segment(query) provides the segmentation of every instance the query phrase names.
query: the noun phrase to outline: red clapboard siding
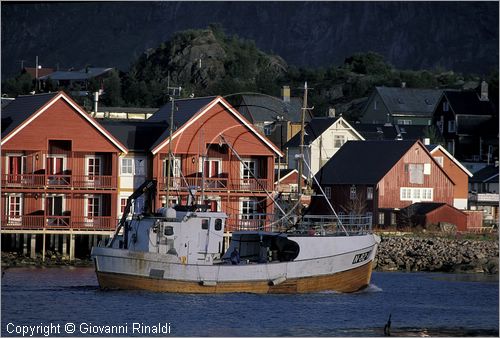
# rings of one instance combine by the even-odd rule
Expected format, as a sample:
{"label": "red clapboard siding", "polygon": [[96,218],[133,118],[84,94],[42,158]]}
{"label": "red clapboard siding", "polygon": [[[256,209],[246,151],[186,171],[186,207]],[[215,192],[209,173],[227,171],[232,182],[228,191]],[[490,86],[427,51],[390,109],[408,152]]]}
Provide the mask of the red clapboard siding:
{"label": "red clapboard siding", "polygon": [[[432,160],[428,152],[422,147],[421,143],[416,143],[396,164],[378,184],[379,195],[378,208],[403,208],[411,204],[411,201],[400,201],[400,187],[433,188],[433,202],[442,202],[453,205],[454,188],[454,184],[451,180],[442,170],[436,162]],[[431,167],[431,171],[430,175],[424,175],[424,184],[414,184],[409,182],[409,173],[405,171],[405,164],[412,163],[430,163]]]}

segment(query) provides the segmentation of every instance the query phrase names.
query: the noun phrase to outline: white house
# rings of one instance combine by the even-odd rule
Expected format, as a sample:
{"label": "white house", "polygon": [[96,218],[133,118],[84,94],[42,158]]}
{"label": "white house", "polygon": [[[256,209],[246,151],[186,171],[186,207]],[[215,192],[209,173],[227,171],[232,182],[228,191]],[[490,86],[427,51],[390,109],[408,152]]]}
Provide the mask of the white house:
{"label": "white house", "polygon": [[[304,173],[310,180],[321,168],[340,148],[344,143],[350,140],[358,141],[359,140],[365,140],[343,117],[316,117],[311,120],[305,128],[304,143],[304,158],[307,163],[304,167]],[[298,168],[296,155],[300,155],[300,132],[284,145],[288,152],[288,169],[294,169]],[[311,171],[307,168],[307,164],[311,167]]]}

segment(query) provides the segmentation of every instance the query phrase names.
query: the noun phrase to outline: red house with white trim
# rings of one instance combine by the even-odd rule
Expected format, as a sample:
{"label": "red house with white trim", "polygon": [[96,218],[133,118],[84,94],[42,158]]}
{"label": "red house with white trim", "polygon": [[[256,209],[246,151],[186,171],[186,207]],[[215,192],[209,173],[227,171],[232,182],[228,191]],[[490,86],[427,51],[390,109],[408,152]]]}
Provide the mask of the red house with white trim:
{"label": "red house with white trim", "polygon": [[[274,177],[274,157],[282,155],[281,151],[260,132],[222,97],[213,97],[179,100],[174,101],[174,131],[171,137],[172,142],[170,146],[170,137],[167,126],[165,133],[151,146],[153,175],[158,181],[157,206],[166,205],[168,154],[170,148],[173,156],[169,194],[170,203],[186,203],[189,195],[188,188],[196,189],[197,203],[210,205],[212,210],[224,211],[229,215],[228,231],[240,228],[261,228],[267,216],[273,212],[274,207],[270,197],[273,191]],[[157,122],[162,121],[168,123],[172,106],[170,102],[148,120]]]}
{"label": "red house with white trim", "polygon": [[103,230],[110,231],[116,227],[116,212],[118,160],[119,155],[127,152],[126,147],[102,127],[68,96],[63,91],[54,93],[21,96],[2,110],[1,171],[1,207],[2,229],[18,229]]}

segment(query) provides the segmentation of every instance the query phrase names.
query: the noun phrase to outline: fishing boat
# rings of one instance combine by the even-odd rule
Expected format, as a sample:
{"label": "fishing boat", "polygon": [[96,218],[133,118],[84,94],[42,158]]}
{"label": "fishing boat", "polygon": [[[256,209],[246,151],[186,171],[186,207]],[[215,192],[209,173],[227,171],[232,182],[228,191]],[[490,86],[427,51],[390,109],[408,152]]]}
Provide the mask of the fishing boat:
{"label": "fishing boat", "polygon": [[[222,212],[207,211],[210,207],[191,203],[183,206],[168,207],[127,220],[133,200],[144,194],[154,193],[157,183],[153,180],[144,182],[129,198],[125,210],[112,239],[92,249],[92,254],[100,287],[104,289],[138,289],[162,292],[195,293],[303,293],[327,291],[354,292],[367,287],[370,282],[373,263],[380,238],[371,232],[371,216],[337,215],[327,200],[332,210],[332,216],[306,216],[300,211],[301,197],[297,199],[298,213],[285,212],[269,192],[267,197],[274,202],[281,213],[273,222],[264,227],[248,228],[243,231],[235,231],[230,234],[230,242],[224,240],[227,215]],[[234,155],[246,166],[237,152],[221,133],[221,141],[228,145]],[[307,83],[302,119],[307,108]],[[196,200],[194,192],[190,192],[191,202]],[[302,166],[299,170],[299,192],[301,177]],[[301,145],[303,142],[303,127],[301,133]],[[325,195],[320,185],[321,194]]]}
{"label": "fishing boat", "polygon": [[303,222],[304,226],[289,232],[243,231],[233,232],[229,247],[223,251],[223,238],[226,213],[197,210],[176,210],[172,208],[162,208],[157,214],[132,220],[126,231],[105,246],[93,247],[92,254],[100,287],[104,289],[139,289],[163,292],[196,293],[221,293],[236,292],[259,293],[302,293],[326,291],[354,292],[369,286],[373,262],[380,239],[358,220],[347,228],[332,219],[311,218]]}

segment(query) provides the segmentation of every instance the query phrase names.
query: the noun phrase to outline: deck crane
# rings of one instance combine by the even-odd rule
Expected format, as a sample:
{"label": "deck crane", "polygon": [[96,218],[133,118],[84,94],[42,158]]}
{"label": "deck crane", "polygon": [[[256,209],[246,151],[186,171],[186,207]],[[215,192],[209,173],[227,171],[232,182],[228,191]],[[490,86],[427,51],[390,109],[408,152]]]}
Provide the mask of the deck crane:
{"label": "deck crane", "polygon": [[139,186],[128,198],[123,214],[118,224],[114,234],[112,238],[106,246],[111,248],[120,231],[123,226],[124,228],[124,245],[127,245],[127,229],[126,225],[126,221],[131,209],[133,202],[138,198],[144,194],[149,194],[149,202],[151,206],[151,201],[156,191],[157,184],[157,180],[147,180]]}

